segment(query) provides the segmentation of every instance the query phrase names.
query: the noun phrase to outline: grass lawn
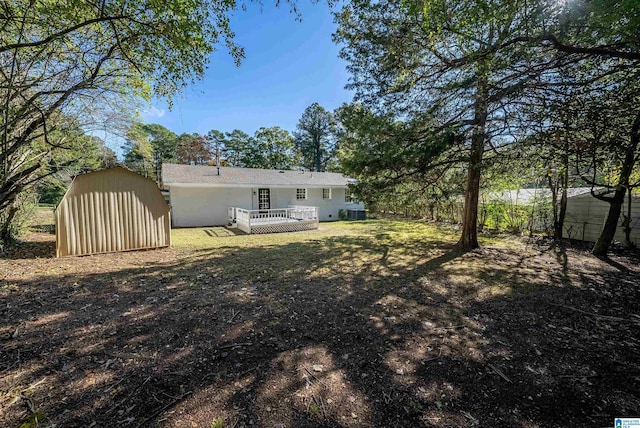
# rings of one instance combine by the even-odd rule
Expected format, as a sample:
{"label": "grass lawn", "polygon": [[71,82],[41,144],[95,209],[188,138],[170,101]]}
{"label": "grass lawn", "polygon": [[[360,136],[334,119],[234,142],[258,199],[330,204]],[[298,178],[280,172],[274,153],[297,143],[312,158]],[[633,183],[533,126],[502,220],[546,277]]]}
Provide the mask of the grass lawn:
{"label": "grass lawn", "polygon": [[174,229],[172,249],[54,259],[53,235],[35,232],[0,258],[0,426],[114,427],[532,427],[611,426],[614,417],[636,415],[640,405],[640,268],[637,260],[617,255],[602,261],[583,251],[505,235],[481,237],[482,249],[465,253],[454,248],[459,233],[450,228],[411,221],[371,220],[360,222],[323,223],[316,231],[246,236],[222,228]]}

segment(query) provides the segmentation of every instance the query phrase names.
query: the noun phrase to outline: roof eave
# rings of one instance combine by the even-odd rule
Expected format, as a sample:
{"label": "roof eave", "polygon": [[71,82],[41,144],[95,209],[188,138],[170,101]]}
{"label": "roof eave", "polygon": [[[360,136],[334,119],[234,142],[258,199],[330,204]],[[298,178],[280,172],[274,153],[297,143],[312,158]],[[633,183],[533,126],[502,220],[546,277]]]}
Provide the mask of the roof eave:
{"label": "roof eave", "polygon": [[276,184],[254,183],[247,184],[245,183],[241,184],[233,183],[199,183],[177,182],[166,181],[163,183],[165,187],[187,187],[210,188],[221,188],[225,187],[230,188],[253,188],[257,187],[274,188],[347,188],[349,184]]}

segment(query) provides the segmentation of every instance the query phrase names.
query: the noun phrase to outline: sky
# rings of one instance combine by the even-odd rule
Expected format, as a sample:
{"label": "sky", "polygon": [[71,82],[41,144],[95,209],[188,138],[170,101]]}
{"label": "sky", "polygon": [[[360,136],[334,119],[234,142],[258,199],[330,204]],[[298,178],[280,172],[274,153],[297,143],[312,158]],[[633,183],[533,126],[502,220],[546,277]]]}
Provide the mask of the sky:
{"label": "sky", "polygon": [[224,45],[212,55],[209,68],[202,80],[190,86],[174,99],[174,105],[170,111],[165,102],[155,100],[147,111],[143,113],[143,120],[148,123],[158,123],[179,134],[184,132],[205,134],[214,129],[225,132],[239,129],[252,135],[259,127],[279,126],[292,132],[307,106],[317,102],[326,109],[331,110],[352,99],[352,93],[344,88],[349,76],[345,68],[346,63],[338,58],[339,47],[330,38],[336,27],[329,7],[324,3],[303,2],[298,4],[303,20],[297,21],[285,2],[277,8],[266,0],[261,11],[259,5],[250,2],[247,12],[238,11],[231,19],[231,26],[236,35],[235,42],[245,48],[245,57],[238,68]]}

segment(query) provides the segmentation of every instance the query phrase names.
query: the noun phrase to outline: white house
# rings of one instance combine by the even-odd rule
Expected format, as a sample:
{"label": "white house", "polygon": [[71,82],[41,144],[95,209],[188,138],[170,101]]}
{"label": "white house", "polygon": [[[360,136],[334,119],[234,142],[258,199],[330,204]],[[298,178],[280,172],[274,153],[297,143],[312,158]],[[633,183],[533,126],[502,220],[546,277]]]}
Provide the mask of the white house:
{"label": "white house", "polygon": [[[271,218],[282,215],[286,209],[294,209],[298,210],[294,217],[309,218],[310,208],[314,208],[315,222],[339,220],[339,210],[363,210],[365,206],[351,195],[348,185],[354,181],[339,173],[223,167],[182,165],[165,163],[162,167],[162,183],[164,190],[168,191],[172,214],[173,227],[194,227],[224,225],[241,213],[250,212],[253,219],[269,214]],[[291,213],[285,214],[291,219]]]}

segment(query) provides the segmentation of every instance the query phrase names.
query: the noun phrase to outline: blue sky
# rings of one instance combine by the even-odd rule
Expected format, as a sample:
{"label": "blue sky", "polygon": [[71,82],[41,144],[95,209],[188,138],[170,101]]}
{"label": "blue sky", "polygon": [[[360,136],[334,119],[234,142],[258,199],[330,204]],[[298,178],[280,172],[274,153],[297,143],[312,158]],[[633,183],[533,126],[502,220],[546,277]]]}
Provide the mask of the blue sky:
{"label": "blue sky", "polygon": [[165,102],[154,101],[150,110],[142,116],[147,123],[158,123],[179,134],[184,132],[205,134],[212,129],[224,131],[239,129],[251,134],[262,126],[279,126],[292,132],[305,108],[315,101],[330,111],[353,98],[351,92],[343,89],[349,77],[345,69],[346,63],[338,58],[339,47],[330,40],[335,28],[332,15],[326,3],[313,4],[305,2],[298,5],[302,15],[302,22],[296,21],[285,2],[279,9],[266,1],[261,11],[259,5],[249,3],[247,12],[238,11],[231,19],[232,28],[236,35],[236,42],[245,49],[245,57],[240,67],[236,67],[226,48],[222,46],[212,56],[210,66],[203,80],[189,87],[180,95],[176,97],[171,112]]}

